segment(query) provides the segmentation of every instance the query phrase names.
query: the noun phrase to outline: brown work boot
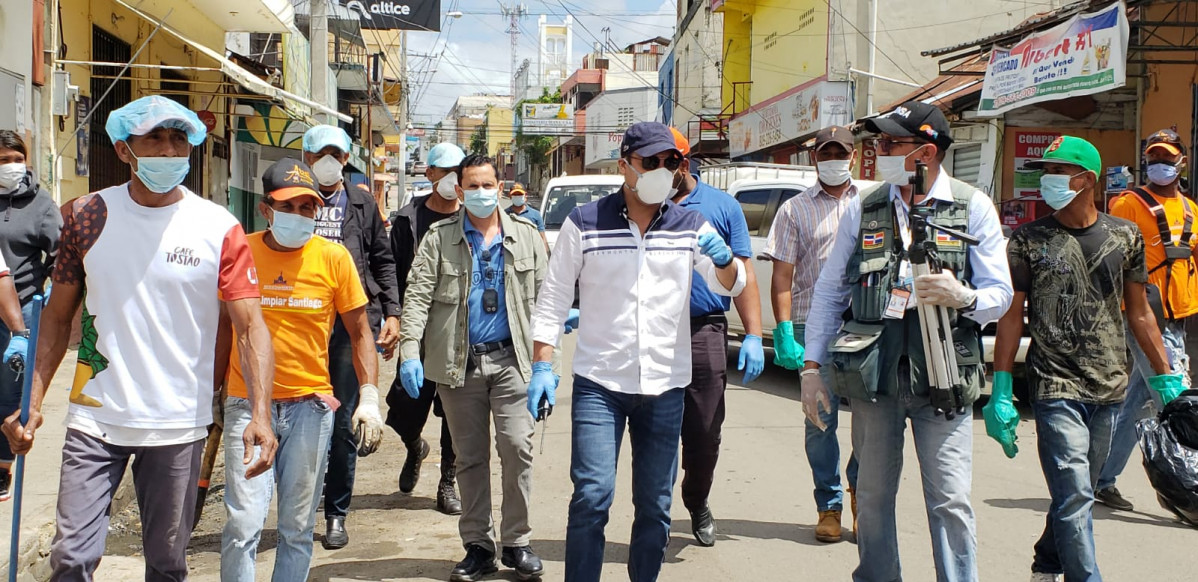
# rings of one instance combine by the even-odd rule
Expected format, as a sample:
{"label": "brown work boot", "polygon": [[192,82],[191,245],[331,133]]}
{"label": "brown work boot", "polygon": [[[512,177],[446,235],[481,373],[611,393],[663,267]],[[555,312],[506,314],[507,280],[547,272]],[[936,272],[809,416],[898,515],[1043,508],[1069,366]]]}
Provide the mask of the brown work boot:
{"label": "brown work boot", "polygon": [[842,538],[841,517],[841,510],[819,511],[819,520],[815,530],[815,536],[818,541],[829,543],[840,542]]}
{"label": "brown work boot", "polygon": [[858,528],[857,521],[858,517],[857,500],[854,488],[850,487],[848,491],[850,498],[851,511],[853,520],[852,525],[852,529],[855,539],[858,533]]}

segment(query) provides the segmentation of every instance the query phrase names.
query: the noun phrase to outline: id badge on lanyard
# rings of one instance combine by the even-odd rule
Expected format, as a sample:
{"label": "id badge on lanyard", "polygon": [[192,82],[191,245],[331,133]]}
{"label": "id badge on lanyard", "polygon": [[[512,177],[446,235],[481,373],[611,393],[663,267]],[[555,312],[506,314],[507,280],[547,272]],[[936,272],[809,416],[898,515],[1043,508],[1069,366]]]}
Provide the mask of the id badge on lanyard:
{"label": "id badge on lanyard", "polygon": [[[904,258],[900,263],[898,276],[891,290],[883,317],[890,319],[903,319],[906,310],[915,307],[915,301],[913,295],[913,275],[910,263],[903,252]],[[909,217],[906,207],[898,200],[894,200],[894,205],[897,227],[904,249],[910,248],[912,236]]]}

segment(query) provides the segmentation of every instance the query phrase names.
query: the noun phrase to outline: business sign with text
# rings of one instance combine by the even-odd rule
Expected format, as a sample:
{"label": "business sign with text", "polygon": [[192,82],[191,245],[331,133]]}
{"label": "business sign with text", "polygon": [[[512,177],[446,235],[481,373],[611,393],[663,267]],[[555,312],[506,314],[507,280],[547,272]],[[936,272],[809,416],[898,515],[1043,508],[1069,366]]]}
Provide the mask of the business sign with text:
{"label": "business sign with text", "polygon": [[441,4],[440,0],[340,0],[341,4],[348,10],[358,16],[362,29],[395,29],[425,31],[440,31]]}

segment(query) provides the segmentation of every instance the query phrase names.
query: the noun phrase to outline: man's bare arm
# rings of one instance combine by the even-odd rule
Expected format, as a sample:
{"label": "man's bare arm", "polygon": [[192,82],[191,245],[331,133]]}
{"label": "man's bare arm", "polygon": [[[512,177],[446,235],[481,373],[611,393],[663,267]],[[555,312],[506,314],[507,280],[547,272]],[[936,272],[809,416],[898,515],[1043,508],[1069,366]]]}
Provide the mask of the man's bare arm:
{"label": "man's bare arm", "polygon": [[772,263],[771,290],[771,304],[775,321],[781,322],[791,319],[792,303],[792,295],[791,288],[795,266],[791,263],[775,259]]}
{"label": "man's bare arm", "polygon": [[[264,472],[272,466],[277,445],[271,422],[271,404],[273,389],[273,377],[275,365],[270,333],[262,316],[259,298],[246,298],[225,303],[236,337],[240,358],[240,363],[251,407],[251,419],[243,434],[245,449],[243,463],[249,465],[246,469],[246,478],[252,478]],[[260,448],[259,459],[250,466],[255,446]]]}
{"label": "man's bare arm", "polygon": [[1144,284],[1125,281],[1124,286],[1124,300],[1128,322],[1128,326],[1136,340],[1148,358],[1154,370],[1157,375],[1170,374],[1172,370],[1155,317],[1148,302]]}
{"label": "man's bare arm", "polygon": [[763,335],[759,290],[755,271],[750,263],[750,259],[739,257],[733,260],[739,260],[746,271],[746,284],[741,293],[732,300],[739,314],[747,334],[755,335],[759,337]]}
{"label": "man's bare arm", "polygon": [[354,355],[353,365],[360,384],[366,384],[377,385],[379,364],[373,339],[373,334],[369,324],[365,306],[364,306],[339,315],[350,337]]}
{"label": "man's bare arm", "polygon": [[1024,305],[1026,300],[1026,292],[1014,291],[1011,304],[1007,311],[997,322],[996,336],[993,360],[994,371],[1011,372],[1016,358],[1023,330]]}

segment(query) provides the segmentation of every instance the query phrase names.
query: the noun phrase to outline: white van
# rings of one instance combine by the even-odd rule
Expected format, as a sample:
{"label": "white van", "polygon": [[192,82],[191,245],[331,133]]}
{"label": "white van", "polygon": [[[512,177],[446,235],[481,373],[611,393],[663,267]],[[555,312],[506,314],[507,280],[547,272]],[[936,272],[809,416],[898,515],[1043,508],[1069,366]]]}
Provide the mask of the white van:
{"label": "white van", "polygon": [[621,175],[577,175],[552,178],[545,187],[540,209],[545,225],[545,234],[551,252],[562,225],[573,209],[619,191],[625,181]]}

